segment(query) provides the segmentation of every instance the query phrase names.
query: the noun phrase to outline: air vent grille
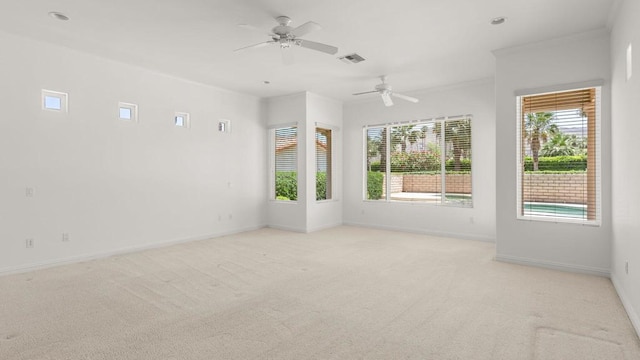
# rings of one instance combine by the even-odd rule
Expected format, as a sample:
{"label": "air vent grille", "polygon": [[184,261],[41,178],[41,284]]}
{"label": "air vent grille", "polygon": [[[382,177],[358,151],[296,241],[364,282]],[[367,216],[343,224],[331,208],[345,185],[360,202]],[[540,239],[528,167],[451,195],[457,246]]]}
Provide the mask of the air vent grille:
{"label": "air vent grille", "polygon": [[361,62],[365,60],[364,58],[359,55],[355,53],[347,55],[337,58],[340,60],[346,63],[353,63],[353,64]]}

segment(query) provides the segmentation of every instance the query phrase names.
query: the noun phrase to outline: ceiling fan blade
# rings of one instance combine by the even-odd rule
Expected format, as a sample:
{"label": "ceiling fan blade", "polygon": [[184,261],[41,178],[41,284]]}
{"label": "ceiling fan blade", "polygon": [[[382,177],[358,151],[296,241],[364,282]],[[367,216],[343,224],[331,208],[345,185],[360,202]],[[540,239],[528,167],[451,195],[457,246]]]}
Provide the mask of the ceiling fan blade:
{"label": "ceiling fan blade", "polygon": [[361,95],[366,94],[375,93],[379,92],[377,90],[373,90],[373,91],[362,92],[351,94],[354,95]]}
{"label": "ceiling fan blade", "polygon": [[312,21],[310,21],[297,27],[292,30],[291,30],[290,34],[294,36],[295,37],[300,37],[312,32],[322,29],[320,25]]}
{"label": "ceiling fan blade", "polygon": [[274,44],[276,42],[274,41],[266,41],[268,42],[263,42],[256,44],[251,45],[243,47],[233,50],[234,51],[238,51],[251,48],[259,48],[270,44]]}
{"label": "ceiling fan blade", "polygon": [[381,96],[386,107],[387,106],[393,106],[394,104],[391,98],[389,93],[388,92],[385,92],[381,93]]}
{"label": "ceiling fan blade", "polygon": [[294,62],[293,50],[291,46],[287,46],[285,47],[281,47],[281,52],[282,58],[284,65],[292,65]]}
{"label": "ceiling fan blade", "polygon": [[295,42],[299,46],[318,51],[333,55],[337,53],[338,52],[338,48],[336,47],[324,44],[306,40],[300,39],[296,39]]}
{"label": "ceiling fan blade", "polygon": [[420,101],[416,98],[414,98],[406,95],[395,93],[391,93],[392,96],[408,101],[415,103],[417,103]]}

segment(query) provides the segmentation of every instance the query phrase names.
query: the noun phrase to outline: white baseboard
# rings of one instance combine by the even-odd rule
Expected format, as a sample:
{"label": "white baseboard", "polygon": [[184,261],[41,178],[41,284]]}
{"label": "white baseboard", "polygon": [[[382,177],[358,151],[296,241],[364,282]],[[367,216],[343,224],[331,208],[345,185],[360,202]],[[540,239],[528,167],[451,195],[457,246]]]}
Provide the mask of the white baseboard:
{"label": "white baseboard", "polygon": [[307,230],[303,228],[292,227],[288,226],[276,225],[270,224],[265,227],[276,229],[279,230],[294,232],[301,233],[307,233]]}
{"label": "white baseboard", "polygon": [[495,243],[495,238],[494,238],[472,234],[462,233],[435,231],[419,228],[411,228],[401,227],[382,225],[373,225],[368,223],[348,222],[344,222],[343,225],[370,228],[393,231],[413,233],[442,237],[462,239],[469,240],[481,241],[486,242]]}
{"label": "white baseboard", "polygon": [[496,255],[495,260],[510,263],[522,265],[538,267],[556,270],[600,276],[605,277],[610,277],[610,270],[601,268],[591,267],[579,265],[554,262],[541,260],[524,258],[506,255]]}
{"label": "white baseboard", "polygon": [[342,222],[338,222],[338,223],[329,224],[325,224],[320,226],[309,228],[307,229],[307,233],[310,233],[323,230],[341,226],[344,224]]}
{"label": "white baseboard", "polygon": [[164,241],[150,244],[139,245],[128,247],[120,248],[108,251],[85,254],[63,258],[53,259],[35,263],[26,264],[10,267],[0,268],[0,276],[26,272],[48,268],[68,264],[100,259],[123,254],[131,253],[185,243],[204,240],[250,231],[257,230],[265,227],[265,225],[248,227],[193,237],[182,239]]}
{"label": "white baseboard", "polygon": [[638,314],[634,308],[629,300],[623,287],[615,275],[611,275],[611,280],[618,295],[637,334],[640,339],[640,318]]}

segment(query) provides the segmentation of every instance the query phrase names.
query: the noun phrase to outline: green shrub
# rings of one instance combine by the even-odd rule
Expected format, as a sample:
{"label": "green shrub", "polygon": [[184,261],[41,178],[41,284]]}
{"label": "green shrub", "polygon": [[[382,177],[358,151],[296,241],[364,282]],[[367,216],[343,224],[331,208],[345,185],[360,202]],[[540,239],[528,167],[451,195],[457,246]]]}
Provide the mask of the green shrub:
{"label": "green shrub", "polygon": [[[567,156],[545,157],[539,157],[538,170],[543,171],[553,171],[557,172],[568,171],[585,171],[587,166],[587,155],[576,155],[574,156]],[[525,171],[533,171],[533,161],[531,157],[525,157]]]}
{"label": "green shrub", "polygon": [[379,172],[380,170],[380,161],[375,161],[377,162],[371,162],[369,171],[374,171]]}
{"label": "green shrub", "polygon": [[[471,160],[467,158],[461,158],[460,163],[460,172],[469,171],[471,170]],[[455,163],[453,159],[448,159],[445,164],[445,167],[448,173],[450,173],[454,170],[455,166]]]}
{"label": "green shrub", "polygon": [[297,200],[297,172],[293,171],[284,171],[276,173],[275,185],[276,189],[276,199],[280,200],[284,199],[293,201]]}
{"label": "green shrub", "polygon": [[379,172],[369,171],[367,177],[367,198],[371,200],[377,200],[382,197],[383,189],[383,181],[384,177],[383,173]]}
{"label": "green shrub", "polygon": [[417,151],[415,152],[395,152],[391,154],[391,170],[394,172],[405,172],[428,171],[440,170],[440,162],[439,155],[430,151]]}
{"label": "green shrub", "polygon": [[326,172],[317,172],[316,175],[316,200],[327,200],[326,187],[327,182],[326,177]]}

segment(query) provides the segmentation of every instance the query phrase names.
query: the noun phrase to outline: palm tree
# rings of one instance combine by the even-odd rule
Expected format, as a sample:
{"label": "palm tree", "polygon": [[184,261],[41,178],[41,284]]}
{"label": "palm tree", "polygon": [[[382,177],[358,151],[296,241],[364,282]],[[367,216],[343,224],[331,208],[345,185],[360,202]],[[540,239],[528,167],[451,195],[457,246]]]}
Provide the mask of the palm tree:
{"label": "palm tree", "polygon": [[581,145],[579,140],[576,135],[568,135],[561,132],[555,133],[545,142],[540,151],[540,156],[565,156],[578,155],[581,151]]}
{"label": "palm tree", "polygon": [[370,172],[371,170],[371,158],[377,157],[380,152],[381,143],[381,139],[379,138],[372,138],[368,136],[367,139],[367,168]]}
{"label": "palm tree", "polygon": [[401,152],[407,152],[407,144],[413,145],[415,143],[424,136],[421,129],[417,129],[412,125],[407,126],[400,126],[394,127],[391,134],[392,144],[401,144]]}
{"label": "palm tree", "polygon": [[533,171],[538,171],[539,152],[543,143],[547,141],[548,137],[553,135],[559,132],[557,125],[553,123],[554,115],[552,112],[539,112],[537,113],[530,113],[526,114],[525,129],[525,138],[530,145],[533,161]]}
{"label": "palm tree", "polygon": [[[461,119],[459,120],[449,120],[444,122],[445,140],[447,143],[451,145],[452,152],[452,156],[454,163],[454,171],[461,171],[461,160],[463,155],[468,158],[471,152],[471,124],[469,119]],[[442,134],[441,124],[437,123],[433,130],[437,137],[441,138]]]}

